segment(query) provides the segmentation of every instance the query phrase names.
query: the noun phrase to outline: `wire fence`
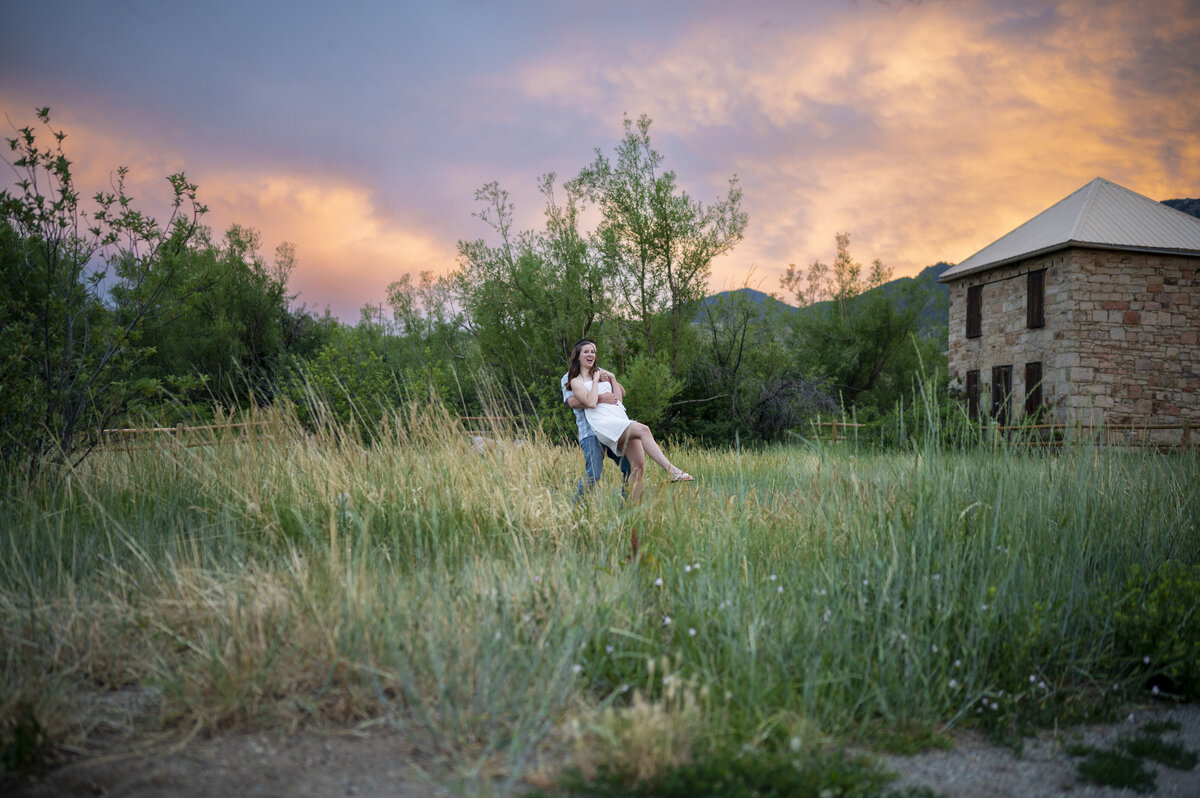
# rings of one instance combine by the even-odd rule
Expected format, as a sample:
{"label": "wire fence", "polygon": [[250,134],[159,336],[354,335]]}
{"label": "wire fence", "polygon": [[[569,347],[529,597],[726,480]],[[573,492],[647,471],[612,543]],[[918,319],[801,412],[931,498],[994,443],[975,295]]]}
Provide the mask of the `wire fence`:
{"label": "wire fence", "polygon": [[[131,452],[172,447],[189,448],[222,445],[278,437],[281,431],[278,420],[259,420],[199,425],[187,425],[180,423],[173,426],[117,428],[102,430],[98,445],[92,450],[99,452]],[[473,438],[485,438],[522,429],[521,419],[511,416],[491,416],[463,416],[458,419],[462,426],[462,433]]]}
{"label": "wire fence", "polygon": [[[1200,445],[1200,435],[1195,434],[1200,423],[1187,420],[1179,423],[1165,424],[1056,424],[979,425],[980,441],[989,441],[998,447],[1002,443],[1008,445],[1038,447],[1053,447],[1071,443],[1077,443],[1169,449]],[[859,430],[874,428],[871,424],[833,420],[811,422],[817,437],[834,444],[855,439]]]}
{"label": "wire fence", "polygon": [[185,425],[181,423],[171,427],[118,428],[102,430],[100,434],[100,442],[93,451],[103,451],[128,452],[163,448],[167,446],[178,446],[186,448],[227,444],[270,436],[274,433],[270,428],[274,422],[267,420],[250,421],[203,425]]}
{"label": "wire fence", "polygon": [[[1158,448],[1162,449],[1185,448],[1200,445],[1199,424],[1188,421],[1170,424],[1053,424],[980,425],[980,440],[1010,446],[1053,447],[1074,443]],[[93,451],[128,452],[178,446],[187,448],[243,442],[275,436],[278,423],[267,420],[201,425],[177,424],[171,427],[119,428],[102,431],[99,444]],[[860,430],[872,428],[877,425],[836,420],[810,422],[816,437],[832,444],[856,441]],[[493,435],[499,430],[513,430],[519,426],[519,419],[509,416],[464,416],[459,419],[464,434],[474,437]]]}

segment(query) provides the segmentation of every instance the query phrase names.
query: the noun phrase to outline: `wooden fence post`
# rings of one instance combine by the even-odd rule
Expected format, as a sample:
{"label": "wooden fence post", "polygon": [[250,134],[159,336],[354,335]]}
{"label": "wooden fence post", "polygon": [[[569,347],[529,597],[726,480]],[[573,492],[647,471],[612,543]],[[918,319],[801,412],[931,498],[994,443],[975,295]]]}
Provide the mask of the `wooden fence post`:
{"label": "wooden fence post", "polygon": [[832,444],[836,444],[838,439],[838,422],[835,418],[832,422]]}

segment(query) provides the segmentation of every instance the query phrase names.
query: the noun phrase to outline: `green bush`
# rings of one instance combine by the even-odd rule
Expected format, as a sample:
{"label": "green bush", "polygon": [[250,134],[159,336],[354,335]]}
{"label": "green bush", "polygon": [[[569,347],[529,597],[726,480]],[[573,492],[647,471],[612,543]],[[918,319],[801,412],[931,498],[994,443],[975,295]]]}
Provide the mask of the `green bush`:
{"label": "green bush", "polygon": [[1135,565],[1117,603],[1114,618],[1116,643],[1120,654],[1146,674],[1147,685],[1187,699],[1200,698],[1200,565],[1186,565],[1176,560],[1166,560],[1150,573]]}
{"label": "green bush", "polygon": [[296,405],[298,419],[310,429],[331,422],[341,429],[354,429],[366,440],[372,439],[378,430],[380,422],[396,401],[395,382],[383,359],[356,336],[347,336],[342,340],[325,345],[313,360],[296,369],[287,384],[285,392]]}
{"label": "green bush", "polygon": [[629,393],[625,401],[630,417],[654,428],[665,419],[668,406],[682,388],[682,382],[673,376],[664,356],[638,355],[630,362],[626,373],[618,378]]}

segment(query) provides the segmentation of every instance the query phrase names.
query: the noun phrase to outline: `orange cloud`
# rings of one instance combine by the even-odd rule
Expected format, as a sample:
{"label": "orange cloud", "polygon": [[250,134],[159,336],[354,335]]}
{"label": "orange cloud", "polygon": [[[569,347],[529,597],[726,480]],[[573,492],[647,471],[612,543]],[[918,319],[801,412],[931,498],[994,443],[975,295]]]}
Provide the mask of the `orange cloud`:
{"label": "orange cloud", "polygon": [[421,231],[409,229],[378,212],[367,188],[346,183],[324,183],[299,175],[247,175],[226,173],[206,176],[204,194],[214,198],[210,203],[213,217],[224,218],[259,229],[265,242],[289,241],[296,245],[298,265],[291,287],[301,292],[301,300],[321,307],[330,302],[343,318],[352,318],[355,308],[347,306],[348,297],[358,297],[358,304],[383,301],[387,286],[403,274],[431,270],[443,274],[455,264],[455,249],[446,242]]}

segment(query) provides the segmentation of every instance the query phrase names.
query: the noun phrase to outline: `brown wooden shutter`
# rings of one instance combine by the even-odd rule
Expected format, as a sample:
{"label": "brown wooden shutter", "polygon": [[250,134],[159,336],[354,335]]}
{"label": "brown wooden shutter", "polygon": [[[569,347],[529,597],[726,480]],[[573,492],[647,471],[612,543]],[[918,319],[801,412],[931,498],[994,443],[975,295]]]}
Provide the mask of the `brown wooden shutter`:
{"label": "brown wooden shutter", "polygon": [[967,297],[966,334],[967,338],[981,337],[981,321],[982,285],[968,286]]}
{"label": "brown wooden shutter", "polygon": [[977,370],[967,370],[965,389],[966,393],[968,417],[972,420],[979,420],[980,378],[980,372]]}
{"label": "brown wooden shutter", "polygon": [[1045,270],[1030,271],[1027,275],[1027,328],[1039,328],[1045,326],[1044,307],[1045,285]]}

